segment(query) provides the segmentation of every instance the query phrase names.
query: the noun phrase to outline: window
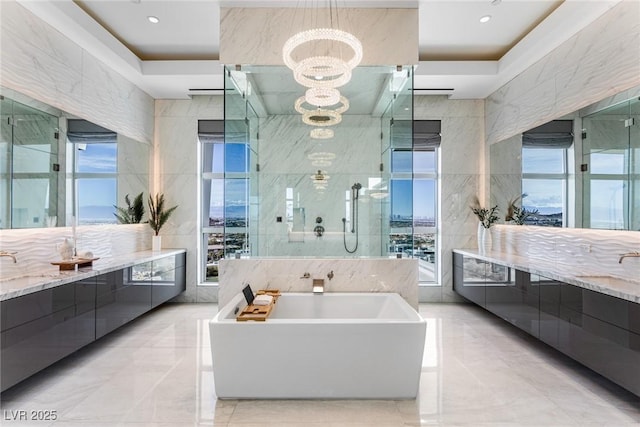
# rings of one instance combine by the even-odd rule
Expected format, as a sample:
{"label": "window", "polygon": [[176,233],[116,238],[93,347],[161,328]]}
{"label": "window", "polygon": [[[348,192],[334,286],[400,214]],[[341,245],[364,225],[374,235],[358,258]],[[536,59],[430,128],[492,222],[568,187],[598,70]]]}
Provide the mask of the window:
{"label": "window", "polygon": [[568,172],[567,163],[567,150],[573,142],[572,128],[574,123],[570,120],[556,120],[523,133],[522,164],[522,191],[525,196],[522,201],[522,205],[526,210],[538,212],[525,220],[526,224],[543,226],[560,227],[566,225]]}
{"label": "window", "polygon": [[117,203],[117,134],[85,120],[72,119],[68,121],[68,130],[67,137],[72,147],[70,152],[74,166],[73,173],[76,198],[76,209],[77,223],[81,225],[113,223],[118,223],[114,215],[114,207]]}
{"label": "window", "polygon": [[202,276],[204,282],[218,282],[218,263],[221,258],[242,254],[247,248],[249,235],[248,231],[249,223],[248,207],[249,181],[248,177],[249,167],[249,151],[248,142],[237,136],[225,142],[224,126],[230,124],[220,120],[199,120],[198,133],[201,146],[202,168],[201,178],[202,200],[202,248],[204,270]]}
{"label": "window", "polygon": [[[436,285],[437,271],[437,210],[438,190],[437,179],[438,169],[437,152],[440,142],[440,121],[430,120],[412,121],[413,137],[411,144],[395,141],[391,156],[391,196],[389,252],[419,259],[419,282],[423,285]],[[397,120],[392,126],[399,125]]]}

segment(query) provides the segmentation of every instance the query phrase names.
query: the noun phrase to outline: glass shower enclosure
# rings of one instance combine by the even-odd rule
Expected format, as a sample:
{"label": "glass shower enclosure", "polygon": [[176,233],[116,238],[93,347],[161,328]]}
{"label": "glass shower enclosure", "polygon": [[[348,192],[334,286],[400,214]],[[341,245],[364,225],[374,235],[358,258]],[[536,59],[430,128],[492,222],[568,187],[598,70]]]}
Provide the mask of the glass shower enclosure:
{"label": "glass shower enclosure", "polygon": [[583,227],[590,228],[626,230],[640,230],[640,99],[634,98],[583,117],[583,141],[581,170],[583,190]]}
{"label": "glass shower enclosure", "polygon": [[348,99],[349,109],[342,114],[340,122],[330,126],[312,126],[303,122],[301,115],[293,106],[306,89],[294,81],[291,71],[283,66],[244,66],[225,69],[225,148],[235,144],[236,159],[226,155],[224,192],[226,248],[225,257],[249,255],[264,257],[375,257],[392,255],[392,225],[393,198],[403,198],[405,205],[407,235],[412,237],[412,191],[409,185],[408,194],[393,193],[391,187],[391,159],[394,148],[411,142],[411,122],[413,115],[412,92],[413,71],[412,67],[359,67],[353,70],[353,77],[339,92]]}

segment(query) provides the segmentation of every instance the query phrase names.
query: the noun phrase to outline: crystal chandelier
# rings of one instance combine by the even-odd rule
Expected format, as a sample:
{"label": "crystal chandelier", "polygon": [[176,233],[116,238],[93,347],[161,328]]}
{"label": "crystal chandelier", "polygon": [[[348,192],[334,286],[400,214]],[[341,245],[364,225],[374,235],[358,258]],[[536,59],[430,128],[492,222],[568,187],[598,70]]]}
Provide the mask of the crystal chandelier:
{"label": "crystal chandelier", "polygon": [[[310,133],[312,139],[328,139],[334,137],[334,131],[325,127],[335,125],[341,122],[343,113],[350,107],[348,101],[337,89],[350,81],[353,69],[359,65],[363,57],[362,43],[353,34],[338,28],[333,28],[334,20],[338,27],[337,0],[329,0],[329,19],[331,28],[323,27],[303,30],[290,37],[285,43],[282,50],[283,63],[293,71],[294,80],[307,88],[305,95],[296,100],[294,109],[302,115],[302,122],[315,127]],[[315,106],[316,109],[303,108],[304,103]],[[327,108],[335,105],[337,108]]]}
{"label": "crystal chandelier", "polygon": [[[340,87],[349,81],[351,76],[351,70],[361,62],[363,55],[362,45],[358,39],[348,32],[332,28],[318,28],[300,32],[294,35],[286,41],[283,47],[283,60],[286,66],[294,71],[294,78],[302,85],[308,87]],[[316,41],[335,42],[347,45],[353,52],[352,57],[346,61],[340,58],[341,49],[338,49],[337,56],[313,56],[297,61],[293,58],[293,52],[302,45]],[[315,77],[323,77],[318,79]]]}

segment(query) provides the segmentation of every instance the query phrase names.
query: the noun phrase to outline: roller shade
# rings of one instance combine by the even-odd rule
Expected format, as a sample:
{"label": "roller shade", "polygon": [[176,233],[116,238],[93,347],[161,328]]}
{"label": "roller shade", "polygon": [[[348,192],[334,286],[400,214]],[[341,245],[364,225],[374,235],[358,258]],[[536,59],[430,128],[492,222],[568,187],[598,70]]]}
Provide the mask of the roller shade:
{"label": "roller shade", "polygon": [[522,140],[523,147],[532,148],[550,148],[567,149],[572,145],[574,140],[573,129],[573,120],[555,120],[532,129],[523,133]]}
{"label": "roller shade", "polygon": [[413,120],[413,150],[418,151],[431,150],[440,146],[441,140],[441,120]]}
{"label": "roller shade", "polygon": [[83,119],[68,119],[67,122],[68,127],[67,132],[67,138],[73,143],[81,143],[85,144],[94,143],[117,143],[117,133],[110,130]]}
{"label": "roller shade", "polygon": [[224,120],[198,120],[198,137],[201,142],[216,142],[220,143],[224,141]]}

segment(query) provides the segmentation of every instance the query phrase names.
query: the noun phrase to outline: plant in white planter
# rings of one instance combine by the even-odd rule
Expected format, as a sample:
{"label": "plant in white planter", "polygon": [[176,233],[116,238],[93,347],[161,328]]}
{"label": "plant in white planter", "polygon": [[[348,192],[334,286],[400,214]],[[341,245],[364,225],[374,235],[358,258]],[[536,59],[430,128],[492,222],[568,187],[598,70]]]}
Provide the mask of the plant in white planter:
{"label": "plant in white planter", "polygon": [[505,217],[505,221],[513,223],[517,225],[523,225],[529,216],[535,216],[540,212],[536,209],[528,210],[523,206],[522,202],[520,208],[516,204],[518,200],[524,201],[522,200],[528,195],[525,193],[509,202],[507,213]]}
{"label": "plant in white planter", "polygon": [[492,244],[492,238],[490,229],[493,224],[497,222],[498,218],[497,214],[498,210],[498,206],[497,205],[490,208],[484,208],[480,206],[479,200],[475,197],[474,204],[470,207],[479,220],[478,231],[478,250],[485,251],[491,250]]}
{"label": "plant in white planter", "polygon": [[165,207],[164,194],[156,194],[155,197],[150,195],[148,200],[149,214],[149,225],[154,230],[154,234],[152,244],[152,249],[155,251],[161,249],[161,240],[159,233],[161,229],[178,206],[177,205],[167,209]]}

